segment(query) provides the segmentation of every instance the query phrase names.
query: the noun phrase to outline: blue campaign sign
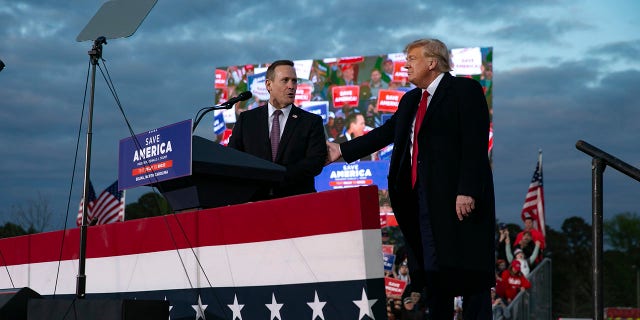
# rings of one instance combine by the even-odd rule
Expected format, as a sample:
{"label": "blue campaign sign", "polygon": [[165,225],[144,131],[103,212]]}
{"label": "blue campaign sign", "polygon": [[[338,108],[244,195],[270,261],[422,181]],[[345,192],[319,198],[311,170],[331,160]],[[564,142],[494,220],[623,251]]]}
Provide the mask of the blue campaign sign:
{"label": "blue campaign sign", "polygon": [[269,100],[270,96],[266,88],[266,71],[264,72],[258,73],[251,75],[247,76],[247,84],[248,88],[253,94],[255,100],[260,100],[265,101]]}
{"label": "blue campaign sign", "polygon": [[380,160],[390,160],[391,158],[392,153],[394,144],[390,144],[382,149],[378,152],[378,156]]}
{"label": "blue campaign sign", "polygon": [[322,191],[345,188],[362,186],[377,185],[379,189],[387,189],[387,178],[389,167],[389,161],[383,160],[377,161],[360,161],[349,164],[344,162],[336,162],[325,166],[322,172],[315,179],[315,186],[318,191]]}
{"label": "blue campaign sign", "polygon": [[383,253],[383,262],[384,270],[387,271],[392,271],[395,259],[395,255],[393,254]]}
{"label": "blue campaign sign", "polygon": [[302,109],[311,113],[316,114],[321,116],[325,125],[328,123],[328,116],[329,102],[327,101],[306,101],[308,102],[303,102],[300,107]]}
{"label": "blue campaign sign", "polygon": [[184,176],[191,175],[191,169],[192,141],[191,136],[192,120],[183,121],[136,135],[135,139],[130,137],[120,140],[119,149],[119,170],[118,179],[119,185],[118,189],[122,190]]}
{"label": "blue campaign sign", "polygon": [[383,124],[393,116],[394,115],[389,113],[385,113],[381,115],[381,123]]}
{"label": "blue campaign sign", "polygon": [[218,110],[214,111],[214,116],[213,129],[215,134],[218,135],[224,133],[226,126],[223,113],[221,110]]}

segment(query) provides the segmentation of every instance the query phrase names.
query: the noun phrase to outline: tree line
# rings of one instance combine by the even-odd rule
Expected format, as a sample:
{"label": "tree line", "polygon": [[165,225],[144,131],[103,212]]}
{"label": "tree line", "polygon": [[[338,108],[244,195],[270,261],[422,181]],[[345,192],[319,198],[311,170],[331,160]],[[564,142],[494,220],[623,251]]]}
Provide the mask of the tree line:
{"label": "tree line", "polygon": [[[593,318],[592,242],[592,229],[591,224],[580,217],[571,217],[564,220],[559,231],[547,226],[546,233],[546,248],[543,255],[552,260],[552,308],[553,318]],[[640,217],[637,213],[623,212],[605,220],[603,228],[604,238],[603,267],[603,298],[605,307],[637,307],[637,275],[640,275]],[[510,234],[517,234],[521,229],[520,225],[508,224]]]}
{"label": "tree line", "polygon": [[[2,211],[1,216],[8,217],[9,221],[0,227],[0,238],[10,237],[30,234],[51,231],[53,226],[51,222],[54,216],[49,200],[38,193],[34,199],[26,201],[24,204],[12,205],[6,213]],[[173,212],[165,198],[158,193],[150,192],[142,195],[136,202],[125,205],[125,220],[131,220],[163,215]],[[74,220],[77,211],[72,211]],[[66,228],[73,228],[75,225],[70,226],[68,224]]]}

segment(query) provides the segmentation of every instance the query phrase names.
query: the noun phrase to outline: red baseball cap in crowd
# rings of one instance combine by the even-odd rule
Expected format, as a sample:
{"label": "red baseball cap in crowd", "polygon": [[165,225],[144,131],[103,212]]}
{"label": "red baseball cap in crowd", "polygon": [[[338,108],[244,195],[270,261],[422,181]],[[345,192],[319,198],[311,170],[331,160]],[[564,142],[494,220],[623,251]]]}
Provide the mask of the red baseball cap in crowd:
{"label": "red baseball cap in crowd", "polygon": [[353,65],[351,64],[346,64],[344,65],[343,65],[340,67],[341,71],[345,71],[345,70],[353,68]]}
{"label": "red baseball cap in crowd", "polygon": [[521,264],[519,260],[513,260],[511,266],[514,271],[517,272],[521,271]]}

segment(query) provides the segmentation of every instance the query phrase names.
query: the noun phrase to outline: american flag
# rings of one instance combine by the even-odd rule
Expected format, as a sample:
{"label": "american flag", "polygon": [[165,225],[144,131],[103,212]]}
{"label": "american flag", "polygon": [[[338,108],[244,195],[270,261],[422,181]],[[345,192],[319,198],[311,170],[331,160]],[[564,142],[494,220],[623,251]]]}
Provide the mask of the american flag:
{"label": "american flag", "polygon": [[544,204],[543,183],[542,157],[542,153],[540,150],[537,165],[527,192],[521,215],[523,222],[527,216],[532,217],[534,224],[534,228],[540,231],[545,236],[545,225]]}
{"label": "american flag", "polygon": [[[108,187],[96,198],[95,191],[91,182],[90,181],[89,196],[88,194],[89,201],[87,211],[87,219],[90,224],[95,219],[97,224],[106,224],[119,221],[124,221],[125,196],[123,191],[118,191],[118,182],[117,180]],[[81,199],[78,215],[76,222],[79,227],[82,223],[83,199]]]}
{"label": "american flag", "polygon": [[491,121],[490,125],[489,136],[488,150],[489,156],[491,153],[493,148],[494,142],[494,137],[493,124]]}
{"label": "american flag", "polygon": [[[87,219],[89,223],[91,220],[91,208],[96,198],[96,196],[94,188],[91,182],[89,180],[89,184],[88,199],[89,199],[87,211]],[[76,223],[78,227],[82,225],[82,218],[84,207],[84,198],[81,198],[79,206],[79,208],[77,216]]]}

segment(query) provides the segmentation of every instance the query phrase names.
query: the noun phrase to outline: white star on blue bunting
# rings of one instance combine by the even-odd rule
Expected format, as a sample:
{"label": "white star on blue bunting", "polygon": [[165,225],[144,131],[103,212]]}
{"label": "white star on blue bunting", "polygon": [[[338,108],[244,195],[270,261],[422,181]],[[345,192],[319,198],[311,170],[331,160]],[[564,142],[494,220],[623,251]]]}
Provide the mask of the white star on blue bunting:
{"label": "white star on blue bunting", "polygon": [[192,305],[192,308],[196,311],[196,315],[195,320],[201,319],[206,320],[206,318],[204,312],[208,306],[209,305],[203,305],[200,296],[198,296],[198,301],[197,305]]}
{"label": "white star on blue bunting", "polygon": [[326,302],[324,302],[320,301],[318,296],[317,289],[315,292],[314,302],[308,302],[309,307],[313,310],[312,320],[316,320],[319,316],[321,320],[325,320],[324,315],[322,310],[326,304]]}
{"label": "white star on blue bunting", "polygon": [[237,319],[242,320],[241,310],[245,307],[244,306],[243,304],[238,304],[237,296],[234,293],[234,300],[233,304],[227,306],[233,311],[232,320],[233,320]]}
{"label": "white star on blue bunting", "polygon": [[266,307],[270,310],[271,314],[269,319],[271,320],[276,319],[281,320],[280,310],[283,306],[285,304],[278,304],[276,300],[275,296],[272,292],[272,300],[271,304],[265,304]]}
{"label": "white star on blue bunting", "polygon": [[353,303],[357,305],[360,310],[358,318],[358,320],[360,320],[366,315],[370,318],[374,320],[375,320],[371,307],[377,302],[377,299],[375,299],[369,300],[367,296],[364,288],[363,287],[362,292],[361,300],[354,300]]}

